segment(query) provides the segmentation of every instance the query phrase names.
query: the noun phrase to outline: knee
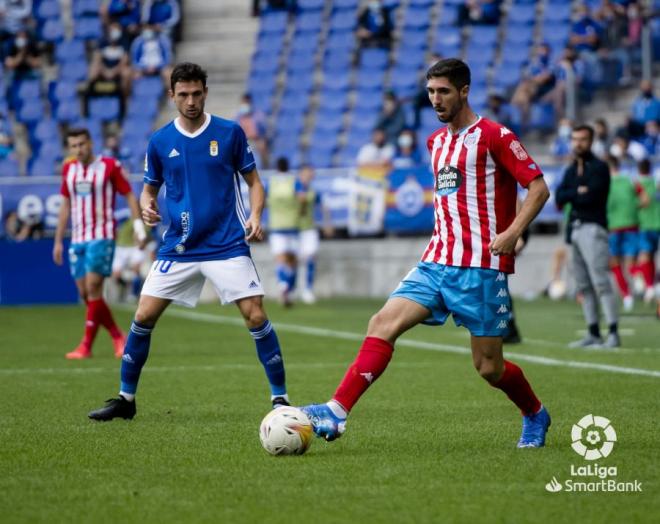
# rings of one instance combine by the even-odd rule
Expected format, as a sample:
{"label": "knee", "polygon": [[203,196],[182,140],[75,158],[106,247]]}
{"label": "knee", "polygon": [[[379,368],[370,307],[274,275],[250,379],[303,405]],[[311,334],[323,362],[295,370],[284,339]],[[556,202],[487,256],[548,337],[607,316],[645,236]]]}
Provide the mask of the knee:
{"label": "knee", "polygon": [[475,368],[481,377],[492,385],[497,383],[500,379],[504,371],[503,364],[494,360],[488,359],[483,359],[480,361],[475,363]]}
{"label": "knee", "polygon": [[393,319],[379,311],[371,317],[368,325],[367,336],[377,337],[388,341],[394,343],[397,336],[397,327],[395,319]]}
{"label": "knee", "polygon": [[138,307],[134,317],[134,321],[139,324],[144,326],[153,327],[156,322],[158,317],[151,312],[143,308]]}
{"label": "knee", "polygon": [[267,321],[267,317],[263,308],[259,307],[253,307],[248,310],[242,312],[243,317],[247,327],[251,329],[256,328],[261,326]]}

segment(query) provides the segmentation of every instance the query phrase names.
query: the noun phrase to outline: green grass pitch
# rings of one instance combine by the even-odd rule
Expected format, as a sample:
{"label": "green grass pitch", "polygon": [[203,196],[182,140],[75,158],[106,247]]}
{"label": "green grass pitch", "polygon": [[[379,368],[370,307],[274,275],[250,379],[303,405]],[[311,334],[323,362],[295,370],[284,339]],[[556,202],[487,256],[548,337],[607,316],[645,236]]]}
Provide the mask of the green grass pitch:
{"label": "green grass pitch", "polygon": [[[501,392],[486,385],[472,369],[465,329],[418,327],[405,335],[387,372],[363,398],[349,418],[346,435],[332,444],[316,439],[308,453],[300,457],[269,457],[260,446],[257,427],[269,408],[265,379],[249,335],[233,307],[204,306],[194,310],[170,309],[153,334],[151,354],[138,391],[138,414],[134,420],[97,423],[87,420],[86,413],[117,393],[119,367],[106,333],[99,333],[93,360],[69,363],[62,356],[79,342],[84,311],[82,307],[0,308],[0,519],[3,523],[26,522],[224,522],[329,522],[601,523],[657,522],[660,514],[659,475],[660,323],[643,307],[621,319],[623,347],[620,351],[578,351],[565,348],[583,324],[576,304],[541,301],[516,303],[524,344],[509,347],[511,360],[518,362],[554,418],[545,450],[516,450],[521,416]],[[369,318],[383,301],[335,300],[283,310],[270,302],[267,307],[283,347],[291,399],[298,404],[327,400],[355,355]],[[617,481],[641,481],[642,493],[549,493],[544,486],[554,477],[563,484],[570,477],[570,468],[588,464],[571,449],[571,426],[589,412],[609,418],[619,437],[611,455],[597,464],[617,467]],[[127,328],[133,309],[114,309],[120,325]]]}

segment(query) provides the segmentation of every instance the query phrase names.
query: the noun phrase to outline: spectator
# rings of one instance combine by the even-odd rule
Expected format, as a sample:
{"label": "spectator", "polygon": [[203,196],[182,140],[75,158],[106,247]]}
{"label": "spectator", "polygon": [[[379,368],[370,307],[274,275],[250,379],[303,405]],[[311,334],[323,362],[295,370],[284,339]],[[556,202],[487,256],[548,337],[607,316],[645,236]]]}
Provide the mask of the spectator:
{"label": "spectator", "polygon": [[571,153],[571,143],[572,123],[570,119],[566,118],[562,118],[559,123],[557,134],[552,145],[552,153],[556,160],[562,162],[568,161]]}
{"label": "spectator", "polygon": [[180,22],[181,16],[179,0],[145,0],[142,6],[142,24],[157,26],[163,34],[171,37],[175,28]]}
{"label": "spectator", "polygon": [[630,135],[635,138],[642,135],[644,131],[644,127],[648,121],[653,120],[660,121],[660,100],[654,96],[653,83],[649,80],[642,80],[640,84],[640,94],[633,103],[631,110],[631,119],[629,127]]}
{"label": "spectator", "polygon": [[510,106],[506,102],[502,94],[498,92],[492,92],[488,97],[486,107],[483,113],[483,116],[501,124],[517,133],[518,131],[513,124]]}
{"label": "spectator", "polygon": [[122,147],[118,135],[110,132],[105,139],[101,155],[106,157],[113,158],[122,162],[125,167],[128,160],[130,159],[131,153],[130,148]]}
{"label": "spectator", "polygon": [[11,155],[14,149],[14,142],[10,127],[9,122],[1,113],[0,116],[0,160],[4,159]]}
{"label": "spectator", "polygon": [[394,146],[386,141],[386,136],[384,130],[377,128],[373,131],[371,141],[360,148],[357,158],[357,163],[359,167],[372,167],[383,168],[391,165],[395,152]]}
{"label": "spectator", "polygon": [[102,12],[106,25],[113,21],[117,21],[125,29],[131,40],[140,32],[141,12],[139,0],[109,0],[108,4]]}
{"label": "spectator", "polygon": [[17,83],[27,78],[36,78],[42,63],[41,54],[36,43],[26,30],[19,30],[16,34],[11,45],[7,56],[4,62],[5,67],[13,73],[12,82]]}
{"label": "spectator", "polygon": [[112,22],[108,28],[106,37],[94,52],[89,70],[88,85],[85,95],[85,110],[88,114],[88,102],[90,97],[109,96],[118,98],[120,102],[120,116],[123,117],[126,101],[130,93],[132,72],[130,67],[128,53],[121,43],[123,35],[122,26],[117,22]]}
{"label": "spectator", "polygon": [[500,6],[501,0],[465,0],[463,4],[459,6],[458,13],[458,25],[463,26],[469,23],[472,24],[495,25],[499,24],[500,12]]}
{"label": "spectator", "polygon": [[412,168],[421,165],[421,157],[417,147],[415,134],[412,130],[406,129],[402,131],[397,140],[397,149],[392,162],[392,167],[396,169]]}
{"label": "spectator", "polygon": [[385,94],[383,106],[377,122],[376,127],[382,129],[385,133],[387,142],[394,144],[405,127],[405,115],[401,106],[394,92],[389,91]]}
{"label": "spectator", "polygon": [[650,120],[645,124],[645,134],[642,139],[641,143],[645,148],[648,155],[653,158],[660,158],[660,127],[658,121]]}
{"label": "spectator", "polygon": [[[413,99],[414,129],[418,129],[420,127],[421,119],[421,110],[427,107],[432,107],[426,87],[426,84],[425,80],[420,82],[421,86],[417,92]],[[427,66],[427,70],[440,60],[443,58],[439,53],[433,53]]]}
{"label": "spectator", "polygon": [[615,137],[610,148],[609,152],[611,156],[617,159],[620,163],[630,161],[637,163],[643,161],[647,156],[647,152],[643,145],[635,140],[631,140],[628,134],[624,131],[619,131]]}
{"label": "spectator", "polygon": [[607,122],[604,119],[600,118],[594,122],[594,140],[592,148],[592,151],[595,156],[603,160],[607,157],[611,142],[609,135],[609,130]]}
{"label": "spectator", "polygon": [[0,43],[5,39],[9,38],[21,30],[27,30],[30,24],[32,9],[32,0],[0,0]]}
{"label": "spectator", "polygon": [[384,6],[382,0],[370,0],[366,6],[359,12],[358,17],[356,35],[358,39],[360,48],[376,47],[388,49],[391,48],[393,27],[390,10]]}
{"label": "spectator", "polygon": [[239,124],[245,133],[250,144],[255,147],[262,165],[268,165],[269,155],[268,147],[266,139],[266,118],[264,114],[254,108],[251,95],[245,92],[242,97],[240,105],[235,119]]}
{"label": "spectator", "polygon": [[562,56],[554,68],[555,85],[549,93],[543,99],[551,102],[554,107],[556,117],[560,118],[564,115],[566,93],[568,86],[568,81],[571,76],[574,78],[576,89],[586,89],[585,78],[585,64],[578,56],[576,51],[571,46],[567,46],[564,51]]}
{"label": "spectator", "polygon": [[579,3],[575,13],[575,20],[572,25],[569,40],[569,45],[572,46],[579,56],[587,65],[585,75],[592,83],[599,83],[603,77],[601,68],[597,52],[601,45],[601,41],[603,29],[590,15],[588,6],[584,3]]}
{"label": "spectator", "polygon": [[512,95],[512,104],[518,107],[521,112],[521,117],[523,125],[527,124],[532,103],[544,97],[551,92],[556,82],[555,74],[550,60],[551,56],[551,47],[547,44],[543,43],[536,46],[532,60],[520,83]]}
{"label": "spectator", "polygon": [[146,25],[139,36],[133,42],[131,48],[131,58],[136,78],[161,75],[166,88],[169,88],[169,80],[171,69],[172,52],[170,41],[168,38],[158,31],[157,27]]}

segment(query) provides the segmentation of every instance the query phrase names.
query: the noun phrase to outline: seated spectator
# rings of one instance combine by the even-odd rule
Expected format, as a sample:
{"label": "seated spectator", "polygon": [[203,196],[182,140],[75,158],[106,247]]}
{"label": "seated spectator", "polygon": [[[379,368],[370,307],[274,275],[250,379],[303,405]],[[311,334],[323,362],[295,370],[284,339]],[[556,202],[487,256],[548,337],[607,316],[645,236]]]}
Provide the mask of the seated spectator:
{"label": "seated spectator", "polygon": [[12,73],[13,79],[19,81],[28,78],[36,78],[42,63],[41,54],[37,45],[26,30],[19,30],[10,45],[8,53],[4,61],[5,68]]}
{"label": "seated spectator", "polygon": [[357,165],[360,167],[374,167],[381,168],[391,166],[392,161],[395,153],[395,149],[393,145],[387,142],[385,133],[382,129],[376,128],[373,132],[371,141],[360,148],[357,158]]}
{"label": "seated spectator", "polygon": [[571,46],[567,46],[564,50],[563,55],[553,69],[555,80],[555,84],[553,88],[543,99],[553,103],[556,118],[561,118],[565,110],[565,102],[566,92],[568,88],[568,82],[571,77],[574,79],[576,90],[580,90],[585,87],[584,76],[585,67],[584,63],[578,56],[576,51]]}
{"label": "seated spectator", "polygon": [[410,168],[418,166],[421,164],[421,157],[417,148],[415,132],[405,128],[399,135],[397,141],[397,147],[396,152],[392,161],[392,167],[396,169]]}
{"label": "seated spectator", "polygon": [[4,218],[5,238],[16,242],[20,242],[31,239],[39,239],[44,237],[44,224],[41,214],[25,213],[21,216],[17,211],[9,211]]}
{"label": "seated spectator", "polygon": [[169,87],[169,79],[171,71],[171,67],[172,53],[170,41],[166,36],[160,33],[155,26],[145,25],[139,37],[134,40],[131,46],[131,59],[136,78],[161,75],[167,90]]}
{"label": "seated spectator", "polygon": [[628,162],[638,163],[647,158],[647,152],[644,146],[635,140],[631,140],[630,136],[625,131],[621,131],[615,136],[609,151],[610,155],[615,158],[621,163]]}
{"label": "seated spectator", "polygon": [[[415,95],[413,99],[413,107],[414,121],[413,125],[414,129],[418,129],[420,127],[421,119],[421,110],[427,107],[432,107],[426,87],[426,80],[425,77],[420,80],[420,88]],[[429,62],[427,65],[427,69],[428,69],[444,57],[438,53],[433,53]]]}
{"label": "seated spectator", "polygon": [[262,165],[267,167],[268,163],[268,148],[266,138],[266,118],[264,114],[254,108],[251,95],[246,92],[242,97],[240,105],[235,119],[239,124],[245,133],[250,144],[255,147]]}
{"label": "seated spectator", "polygon": [[9,123],[6,117],[0,114],[0,160],[6,158],[13,153],[14,149],[14,142]]}
{"label": "seated spectator", "polygon": [[601,118],[594,121],[594,139],[592,145],[592,153],[603,161],[607,158],[611,142],[609,135],[609,130],[607,122]]}
{"label": "seated spectator", "polygon": [[21,30],[27,30],[29,26],[32,12],[32,0],[0,0],[0,43],[4,40],[10,38]]}
{"label": "seated spectator", "polygon": [[400,134],[404,129],[406,125],[404,112],[394,92],[388,91],[385,95],[382,109],[375,127],[384,130],[386,137],[386,141],[392,144],[396,142]]}
{"label": "seated spectator", "polygon": [[130,93],[132,72],[130,67],[128,53],[122,45],[123,32],[122,27],[118,22],[112,22],[109,27],[105,39],[100,42],[99,46],[93,54],[88,77],[88,86],[85,95],[85,107],[87,112],[89,97],[112,96],[120,99],[120,114],[123,118],[126,101]]}
{"label": "seated spectator", "polygon": [[645,133],[641,140],[642,145],[644,146],[649,156],[653,158],[660,158],[660,126],[658,122],[654,120],[649,120],[645,126]]}
{"label": "seated spectator", "polygon": [[562,118],[559,123],[557,134],[552,145],[552,154],[555,159],[556,160],[563,163],[569,160],[572,151],[571,142],[571,137],[573,125],[570,119],[566,118]]}
{"label": "seated spectator", "polygon": [[574,22],[571,27],[571,32],[569,38],[569,45],[573,47],[579,56],[587,66],[585,72],[585,76],[591,83],[601,83],[603,76],[602,69],[597,52],[601,46],[603,33],[603,27],[599,24],[590,16],[589,7],[584,3],[579,3],[575,13]]}
{"label": "seated spectator", "polygon": [[654,94],[652,81],[647,80],[643,80],[640,84],[640,95],[634,101],[631,110],[631,118],[629,126],[629,132],[632,137],[638,137],[643,135],[645,124],[652,120],[660,121],[660,101]]}
{"label": "seated spectator", "polygon": [[500,16],[500,6],[501,0],[465,0],[463,4],[459,6],[458,15],[458,23],[461,27],[467,24],[498,25]]}
{"label": "seated spectator", "polygon": [[483,112],[483,116],[517,132],[512,122],[511,108],[510,107],[501,93],[496,92],[489,94],[486,107]]}
{"label": "seated spectator", "polygon": [[122,26],[129,36],[131,41],[139,32],[142,14],[139,0],[109,0],[104,10],[100,11],[106,25],[116,20]]}
{"label": "seated spectator", "polygon": [[360,48],[377,47],[387,49],[391,48],[393,27],[390,10],[384,6],[382,0],[370,0],[368,4],[358,13],[357,28],[356,34]]}
{"label": "seated spectator", "polygon": [[556,82],[555,72],[550,60],[551,56],[551,47],[547,44],[543,43],[535,47],[534,55],[519,84],[512,95],[512,104],[520,108],[522,121],[524,125],[528,122],[530,110],[532,103],[541,99],[551,92]]}
{"label": "seated spectator", "polygon": [[120,140],[118,135],[114,133],[109,133],[104,141],[102,152],[102,156],[114,158],[125,164],[129,161],[131,154],[129,149],[121,146]]}
{"label": "seated spectator", "polygon": [[179,24],[181,17],[179,0],[145,0],[142,6],[142,23],[158,27],[164,35],[171,37],[175,27]]}

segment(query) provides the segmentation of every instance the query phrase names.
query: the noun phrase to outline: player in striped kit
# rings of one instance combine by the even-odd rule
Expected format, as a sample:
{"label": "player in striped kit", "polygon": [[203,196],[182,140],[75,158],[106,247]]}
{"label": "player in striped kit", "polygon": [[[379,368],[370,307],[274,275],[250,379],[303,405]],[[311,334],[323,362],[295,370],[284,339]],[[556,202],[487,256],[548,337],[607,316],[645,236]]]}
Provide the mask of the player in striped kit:
{"label": "player in striped kit", "polygon": [[65,162],[62,171],[61,193],[64,197],[57,224],[53,250],[53,260],[58,265],[63,264],[63,236],[70,216],[72,224],[72,239],[69,251],[70,269],[80,295],[87,307],[84,336],[77,348],[65,355],[67,359],[84,359],[92,356],[92,346],[100,325],[109,330],[113,343],[116,357],[122,357],[125,338],[123,332],[118,328],[108,307],[103,298],[103,285],[105,278],[110,275],[115,246],[115,235],[116,223],[114,217],[115,200],[117,192],[126,198],[133,218],[133,227],[138,238],[146,238],[144,225],[139,217],[139,206],[119,162],[111,158],[99,156],[94,157],[91,138],[88,129],[70,129],[67,135],[67,145],[73,158]]}
{"label": "player in striped kit", "polygon": [[[385,370],[393,354],[395,341],[404,332],[420,323],[441,325],[452,315],[456,324],[465,326],[470,332],[473,363],[480,375],[493,386],[502,390],[523,413],[523,428],[518,447],[543,447],[550,420],[548,412],[537,398],[519,367],[503,358],[502,336],[506,333],[510,302],[506,275],[514,271],[514,249],[517,241],[548,198],[549,192],[540,170],[511,131],[505,127],[475,114],[469,105],[470,71],[466,64],[456,59],[445,59],[434,64],[427,73],[427,92],[439,119],[448,125],[430,136],[428,143],[435,180],[435,230],[419,264],[407,274],[381,310],[371,318],[366,337],[355,360],[329,402],[301,408],[309,415],[317,435],[331,441],[343,434],[347,415],[364,392]],[[529,190],[520,210],[516,215],[517,182]]]}

